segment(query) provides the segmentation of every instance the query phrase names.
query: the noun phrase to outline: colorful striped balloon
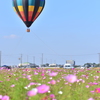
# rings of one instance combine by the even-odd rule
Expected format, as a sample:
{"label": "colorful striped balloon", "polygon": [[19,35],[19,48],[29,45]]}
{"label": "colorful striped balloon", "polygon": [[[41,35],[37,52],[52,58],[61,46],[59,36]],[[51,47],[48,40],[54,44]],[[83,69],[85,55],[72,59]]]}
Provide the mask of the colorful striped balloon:
{"label": "colorful striped balloon", "polygon": [[29,27],[32,25],[32,24],[40,14],[41,13],[43,9],[45,4],[45,0],[13,0],[13,7],[15,11],[19,16],[28,28]]}

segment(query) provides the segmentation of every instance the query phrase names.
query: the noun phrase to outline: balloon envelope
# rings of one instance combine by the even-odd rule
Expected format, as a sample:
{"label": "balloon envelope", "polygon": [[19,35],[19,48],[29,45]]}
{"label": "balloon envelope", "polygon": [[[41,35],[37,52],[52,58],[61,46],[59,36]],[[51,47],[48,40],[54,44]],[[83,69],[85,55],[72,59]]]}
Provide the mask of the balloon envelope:
{"label": "balloon envelope", "polygon": [[29,27],[32,25],[32,24],[40,14],[41,13],[43,9],[45,4],[45,0],[13,0],[13,7],[15,11],[19,16],[28,28]]}

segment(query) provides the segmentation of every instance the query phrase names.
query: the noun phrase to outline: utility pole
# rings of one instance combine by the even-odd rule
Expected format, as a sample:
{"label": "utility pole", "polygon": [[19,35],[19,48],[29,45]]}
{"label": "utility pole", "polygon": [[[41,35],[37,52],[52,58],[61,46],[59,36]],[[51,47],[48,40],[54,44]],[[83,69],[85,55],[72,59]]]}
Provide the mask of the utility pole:
{"label": "utility pole", "polygon": [[0,68],[1,66],[1,50],[0,52]]}
{"label": "utility pole", "polygon": [[21,62],[21,67],[22,65],[22,53],[21,56],[21,60],[20,58]]}
{"label": "utility pole", "polygon": [[42,54],[42,65],[43,63],[43,52]]}
{"label": "utility pole", "polygon": [[99,65],[100,63],[100,53],[98,53],[99,55]]}

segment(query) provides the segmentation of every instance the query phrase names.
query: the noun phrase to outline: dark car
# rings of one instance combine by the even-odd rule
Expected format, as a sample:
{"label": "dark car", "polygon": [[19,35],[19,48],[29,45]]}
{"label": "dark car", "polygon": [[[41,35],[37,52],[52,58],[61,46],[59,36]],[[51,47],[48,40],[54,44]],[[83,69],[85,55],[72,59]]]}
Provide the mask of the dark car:
{"label": "dark car", "polygon": [[11,67],[6,65],[1,66],[5,69],[5,68],[10,69],[11,69]]}

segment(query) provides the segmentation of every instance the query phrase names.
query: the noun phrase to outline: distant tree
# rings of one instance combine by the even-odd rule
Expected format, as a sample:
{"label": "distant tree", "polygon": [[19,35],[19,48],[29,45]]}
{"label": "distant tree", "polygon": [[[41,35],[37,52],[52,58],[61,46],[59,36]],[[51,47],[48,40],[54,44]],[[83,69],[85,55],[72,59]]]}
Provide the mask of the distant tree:
{"label": "distant tree", "polygon": [[95,67],[100,67],[100,64],[96,64]]}
{"label": "distant tree", "polygon": [[94,63],[85,63],[84,66],[87,67],[93,67],[100,66],[98,64]]}
{"label": "distant tree", "polygon": [[92,64],[94,68],[97,64],[96,63],[92,63]]}
{"label": "distant tree", "polygon": [[46,63],[46,66],[49,66],[49,63]]}
{"label": "distant tree", "polygon": [[61,68],[64,66],[62,65],[57,65]]}
{"label": "distant tree", "polygon": [[80,67],[80,65],[75,65],[74,68]]}
{"label": "distant tree", "polygon": [[88,68],[91,67],[91,63],[85,63],[84,66]]}

